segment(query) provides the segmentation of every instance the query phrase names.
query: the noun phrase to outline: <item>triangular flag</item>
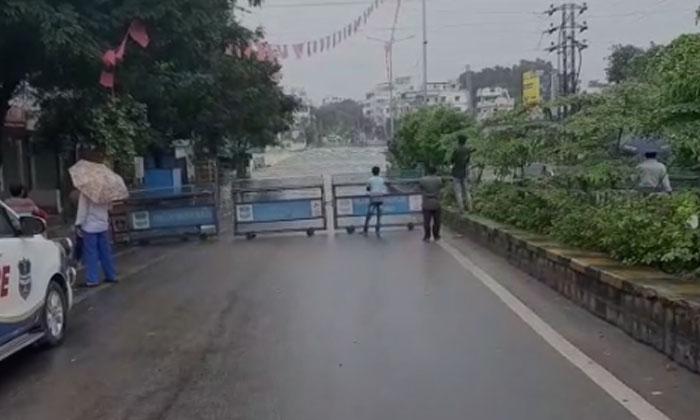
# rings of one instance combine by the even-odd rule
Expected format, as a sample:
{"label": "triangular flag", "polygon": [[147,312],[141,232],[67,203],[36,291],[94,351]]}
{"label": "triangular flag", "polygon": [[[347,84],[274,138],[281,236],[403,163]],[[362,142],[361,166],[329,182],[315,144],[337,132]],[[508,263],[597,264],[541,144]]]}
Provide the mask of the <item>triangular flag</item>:
{"label": "triangular flag", "polygon": [[294,44],[293,47],[294,52],[297,59],[301,59],[303,55],[304,48],[304,44],[302,43],[297,43],[299,44]]}
{"label": "triangular flag", "polygon": [[104,87],[113,89],[114,87],[115,82],[114,73],[110,71],[104,70],[103,70],[100,76],[99,83]]}
{"label": "triangular flag", "polygon": [[285,45],[278,46],[278,53],[280,58],[284,60],[285,59],[287,59],[289,55],[288,47],[289,46],[285,44]]}
{"label": "triangular flag", "polygon": [[102,61],[105,66],[107,66],[112,67],[116,65],[116,60],[117,62],[115,50],[110,49],[106,51],[102,57]]}
{"label": "triangular flag", "polygon": [[330,35],[326,37],[326,45],[327,49],[330,49],[331,47],[331,37]]}
{"label": "triangular flag", "polygon": [[325,45],[325,40],[322,38],[319,43],[320,43],[320,52],[323,52],[325,48],[324,49]]}
{"label": "triangular flag", "polygon": [[354,32],[357,32],[359,28],[361,25],[362,21],[361,17],[358,17],[354,23]]}
{"label": "triangular flag", "polygon": [[311,56],[312,54],[312,42],[309,41],[307,44],[308,56]]}
{"label": "triangular flag", "polygon": [[128,33],[131,38],[142,47],[145,48],[149,45],[150,39],[145,26],[141,21],[135,20],[131,24]]}
{"label": "triangular flag", "polygon": [[258,61],[266,61],[270,60],[270,56],[268,48],[268,44],[265,42],[261,42],[263,43],[257,43],[257,56],[256,56]]}

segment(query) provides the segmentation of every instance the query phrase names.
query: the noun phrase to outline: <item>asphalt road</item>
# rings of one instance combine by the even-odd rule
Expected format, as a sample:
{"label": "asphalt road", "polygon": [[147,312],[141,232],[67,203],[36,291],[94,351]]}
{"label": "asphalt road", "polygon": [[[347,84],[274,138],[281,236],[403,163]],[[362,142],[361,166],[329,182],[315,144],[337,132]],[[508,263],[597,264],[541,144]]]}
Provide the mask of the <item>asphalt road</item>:
{"label": "asphalt road", "polygon": [[[419,242],[419,233],[396,232],[379,239],[354,236],[281,237],[185,245],[169,252],[150,251],[161,260],[116,286],[85,297],[75,309],[66,342],[60,349],[26,351],[0,364],[0,419],[5,420],[93,420],[102,419],[233,420],[376,420],[395,419],[553,420],[570,419],[621,420],[636,418],[602,388],[543,339],[443,247]],[[619,373],[646,398],[652,398],[638,381],[654,372],[655,389],[664,389],[666,399],[658,402],[676,414],[675,419],[696,418],[700,383],[694,374],[663,372],[661,359],[651,351],[640,354],[625,350],[644,346],[618,337],[606,342],[616,353],[605,363],[636,364],[637,372]],[[544,314],[565,335],[581,338],[572,328],[605,329],[585,313],[560,302],[544,303],[550,296],[496,258],[480,251],[473,260],[498,280],[502,276],[528,287],[522,300]],[[674,396],[668,395],[678,382],[685,387]],[[582,350],[596,354],[601,344],[586,350],[586,339]],[[459,251],[468,253],[470,249],[456,245]]]}

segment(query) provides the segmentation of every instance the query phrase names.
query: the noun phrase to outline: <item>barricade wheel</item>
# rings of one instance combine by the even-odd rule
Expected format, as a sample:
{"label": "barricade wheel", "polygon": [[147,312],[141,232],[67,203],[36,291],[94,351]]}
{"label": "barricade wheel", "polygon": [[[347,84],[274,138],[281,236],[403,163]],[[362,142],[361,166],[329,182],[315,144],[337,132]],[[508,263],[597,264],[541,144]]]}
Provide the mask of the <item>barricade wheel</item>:
{"label": "barricade wheel", "polygon": [[208,235],[203,233],[199,235],[199,239],[202,241],[207,241],[208,239]]}
{"label": "barricade wheel", "polygon": [[348,226],[350,227],[346,227],[346,232],[351,235],[355,233],[356,229],[355,226]]}
{"label": "barricade wheel", "polygon": [[256,234],[254,233],[247,233],[246,235],[246,239],[249,240],[255,239],[256,238]]}
{"label": "barricade wheel", "polygon": [[415,228],[415,227],[414,223],[409,223],[407,226],[409,231],[413,231]]}
{"label": "barricade wheel", "polygon": [[139,240],[138,242],[140,246],[146,246],[150,244],[150,241],[146,240]]}
{"label": "barricade wheel", "polygon": [[315,234],[315,230],[313,229],[307,229],[306,234],[309,237],[313,237]]}

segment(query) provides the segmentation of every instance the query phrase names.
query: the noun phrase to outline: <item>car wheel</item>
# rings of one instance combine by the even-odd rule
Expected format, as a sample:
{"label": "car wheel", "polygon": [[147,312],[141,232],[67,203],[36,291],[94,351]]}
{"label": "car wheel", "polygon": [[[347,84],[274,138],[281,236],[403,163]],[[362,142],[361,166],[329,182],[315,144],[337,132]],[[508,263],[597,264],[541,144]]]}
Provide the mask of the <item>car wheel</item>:
{"label": "car wheel", "polygon": [[43,343],[49,346],[57,346],[63,341],[67,322],[67,301],[66,294],[56,281],[51,281],[48,288],[42,319],[42,328],[45,334]]}

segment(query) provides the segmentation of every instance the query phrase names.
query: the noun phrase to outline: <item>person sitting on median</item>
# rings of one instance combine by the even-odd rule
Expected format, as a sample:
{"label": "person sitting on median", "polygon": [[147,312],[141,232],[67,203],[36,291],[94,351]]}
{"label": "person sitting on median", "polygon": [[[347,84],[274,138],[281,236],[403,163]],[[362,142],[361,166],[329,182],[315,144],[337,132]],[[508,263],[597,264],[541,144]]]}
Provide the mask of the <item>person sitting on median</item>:
{"label": "person sitting on median", "polygon": [[48,214],[37,206],[35,202],[27,196],[27,188],[20,184],[15,184],[10,187],[10,191],[11,197],[5,200],[5,204],[21,217],[22,216],[34,216],[39,217],[45,220],[48,218]]}
{"label": "person sitting on median", "polygon": [[367,235],[369,229],[369,225],[372,215],[376,210],[376,226],[375,231],[377,236],[380,236],[382,210],[384,196],[386,193],[386,184],[384,178],[380,176],[381,169],[376,166],[372,168],[372,176],[369,180],[366,188],[369,194],[369,203],[367,213],[365,220],[363,233]]}
{"label": "person sitting on median", "polygon": [[428,166],[426,170],[426,175],[420,179],[419,183],[422,193],[422,206],[424,222],[424,236],[423,240],[428,243],[431,239],[431,233],[434,240],[440,240],[441,220],[441,192],[444,185],[443,179],[437,175],[437,169],[433,166]]}

